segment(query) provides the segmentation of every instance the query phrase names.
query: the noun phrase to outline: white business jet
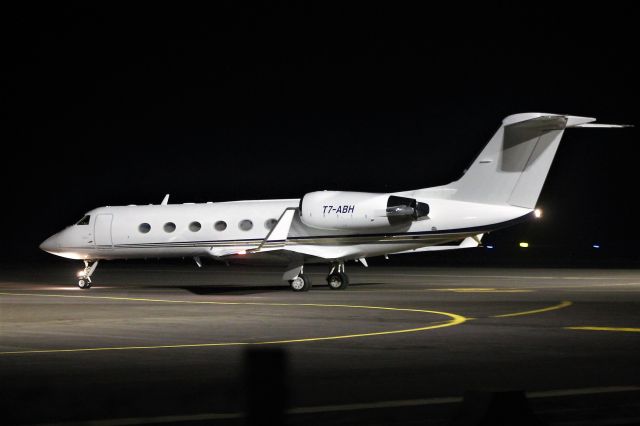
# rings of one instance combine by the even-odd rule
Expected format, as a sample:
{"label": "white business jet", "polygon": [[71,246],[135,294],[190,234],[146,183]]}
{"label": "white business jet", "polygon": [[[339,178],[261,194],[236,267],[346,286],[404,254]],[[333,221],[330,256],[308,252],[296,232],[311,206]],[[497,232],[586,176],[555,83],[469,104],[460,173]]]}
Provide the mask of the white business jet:
{"label": "white business jet", "polygon": [[40,246],[42,250],[66,258],[84,260],[85,268],[78,273],[78,287],[85,289],[91,288],[91,277],[100,260],[143,258],[193,257],[199,267],[202,258],[207,257],[227,262],[237,260],[278,261],[287,266],[283,276],[294,291],[308,291],[312,281],[303,271],[306,263],[327,263],[332,265],[326,281],[331,289],[345,289],[349,282],[344,262],[355,259],[367,267],[366,257],[395,254],[477,247],[484,234],[525,220],[536,214],[536,204],[565,128],[581,127],[626,127],[622,125],[594,124],[595,118],[541,113],[522,113],[508,116],[483,150],[460,179],[447,185],[392,193],[376,193],[333,191],[312,192],[296,199],[170,204],[168,193],[160,205],[102,207],[89,211],[79,221],[45,240]]}

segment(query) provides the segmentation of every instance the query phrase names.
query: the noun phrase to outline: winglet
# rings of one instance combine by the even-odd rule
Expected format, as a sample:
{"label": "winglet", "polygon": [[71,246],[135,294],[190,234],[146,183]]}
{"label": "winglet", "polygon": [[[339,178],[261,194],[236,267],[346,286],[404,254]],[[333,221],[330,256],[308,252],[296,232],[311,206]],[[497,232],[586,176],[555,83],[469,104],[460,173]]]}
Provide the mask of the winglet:
{"label": "winglet", "polygon": [[[291,208],[286,208],[274,226],[257,248],[246,251],[250,253],[279,249],[285,246],[289,231],[294,215],[297,210],[296,208],[290,207]],[[266,247],[267,243],[270,246]]]}
{"label": "winglet", "polygon": [[264,241],[274,242],[283,241],[287,239],[289,230],[296,210],[295,208],[287,208],[283,213],[276,224],[266,237]]}
{"label": "winglet", "polygon": [[170,194],[166,194],[161,203],[161,205],[168,205],[168,201],[169,201]]}

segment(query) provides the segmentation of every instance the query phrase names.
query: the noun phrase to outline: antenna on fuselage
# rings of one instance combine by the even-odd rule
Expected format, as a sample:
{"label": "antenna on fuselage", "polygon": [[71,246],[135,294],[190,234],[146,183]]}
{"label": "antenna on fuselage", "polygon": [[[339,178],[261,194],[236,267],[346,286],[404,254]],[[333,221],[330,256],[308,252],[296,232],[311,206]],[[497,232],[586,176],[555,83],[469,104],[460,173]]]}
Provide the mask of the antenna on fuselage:
{"label": "antenna on fuselage", "polygon": [[170,194],[166,194],[161,203],[161,205],[168,205],[168,201],[169,201]]}

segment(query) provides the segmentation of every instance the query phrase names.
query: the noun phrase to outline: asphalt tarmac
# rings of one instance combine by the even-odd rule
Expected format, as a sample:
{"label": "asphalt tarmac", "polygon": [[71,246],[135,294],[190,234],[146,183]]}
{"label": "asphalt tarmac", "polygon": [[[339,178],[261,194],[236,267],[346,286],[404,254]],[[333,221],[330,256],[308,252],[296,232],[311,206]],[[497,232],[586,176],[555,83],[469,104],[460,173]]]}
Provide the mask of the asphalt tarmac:
{"label": "asphalt tarmac", "polygon": [[98,267],[91,290],[78,290],[73,276],[79,265],[62,261],[55,266],[5,266],[0,273],[0,419],[5,424],[80,424],[109,425],[132,424],[243,424],[257,397],[268,407],[285,407],[287,424],[449,424],[462,415],[464,392],[524,391],[534,416],[545,424],[640,424],[640,270],[505,269],[369,267],[349,263],[350,288],[341,292],[328,289],[324,281],[325,267],[305,268],[315,284],[309,293],[294,293],[281,281],[279,269],[206,265],[202,270],[190,265],[106,263]]}

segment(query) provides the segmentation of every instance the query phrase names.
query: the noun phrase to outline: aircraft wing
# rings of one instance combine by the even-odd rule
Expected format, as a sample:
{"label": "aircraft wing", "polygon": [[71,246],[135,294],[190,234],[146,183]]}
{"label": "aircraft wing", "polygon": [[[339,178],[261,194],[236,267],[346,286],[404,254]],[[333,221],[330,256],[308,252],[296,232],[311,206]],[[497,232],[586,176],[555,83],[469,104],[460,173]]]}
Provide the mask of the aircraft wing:
{"label": "aircraft wing", "polygon": [[[307,245],[289,245],[282,248],[285,250],[326,259],[335,259],[357,257],[362,256],[362,248],[356,245],[346,246],[329,246]],[[436,245],[401,251],[392,254],[414,253],[419,252],[438,251],[478,247],[482,238],[483,234],[479,234],[474,236],[465,238],[459,245]]]}
{"label": "aircraft wing", "polygon": [[289,245],[284,248],[284,250],[321,258],[326,259],[337,259],[349,257],[356,255],[360,255],[361,249],[357,246],[354,245],[350,246],[329,246],[307,245]]}
{"label": "aircraft wing", "polygon": [[[323,245],[301,244],[287,244],[288,234],[297,208],[286,208],[275,225],[259,245],[244,249],[236,248],[210,248],[210,255],[219,258],[236,255],[254,254],[268,252],[283,251],[326,259],[333,259],[356,258],[362,255],[362,247],[355,245]],[[480,243],[483,234],[479,234],[464,239],[459,245],[437,245],[396,252],[391,254],[396,254],[447,250],[477,247]]]}
{"label": "aircraft wing", "polygon": [[398,254],[411,253],[433,251],[438,251],[478,247],[484,234],[479,234],[477,235],[465,238],[460,244],[456,245],[439,245],[423,247],[415,249],[402,251],[391,254]]}
{"label": "aircraft wing", "polygon": [[222,258],[228,256],[242,254],[246,254],[247,251],[244,249],[235,248],[231,247],[216,248],[212,248],[208,250],[210,255],[215,258]]}

